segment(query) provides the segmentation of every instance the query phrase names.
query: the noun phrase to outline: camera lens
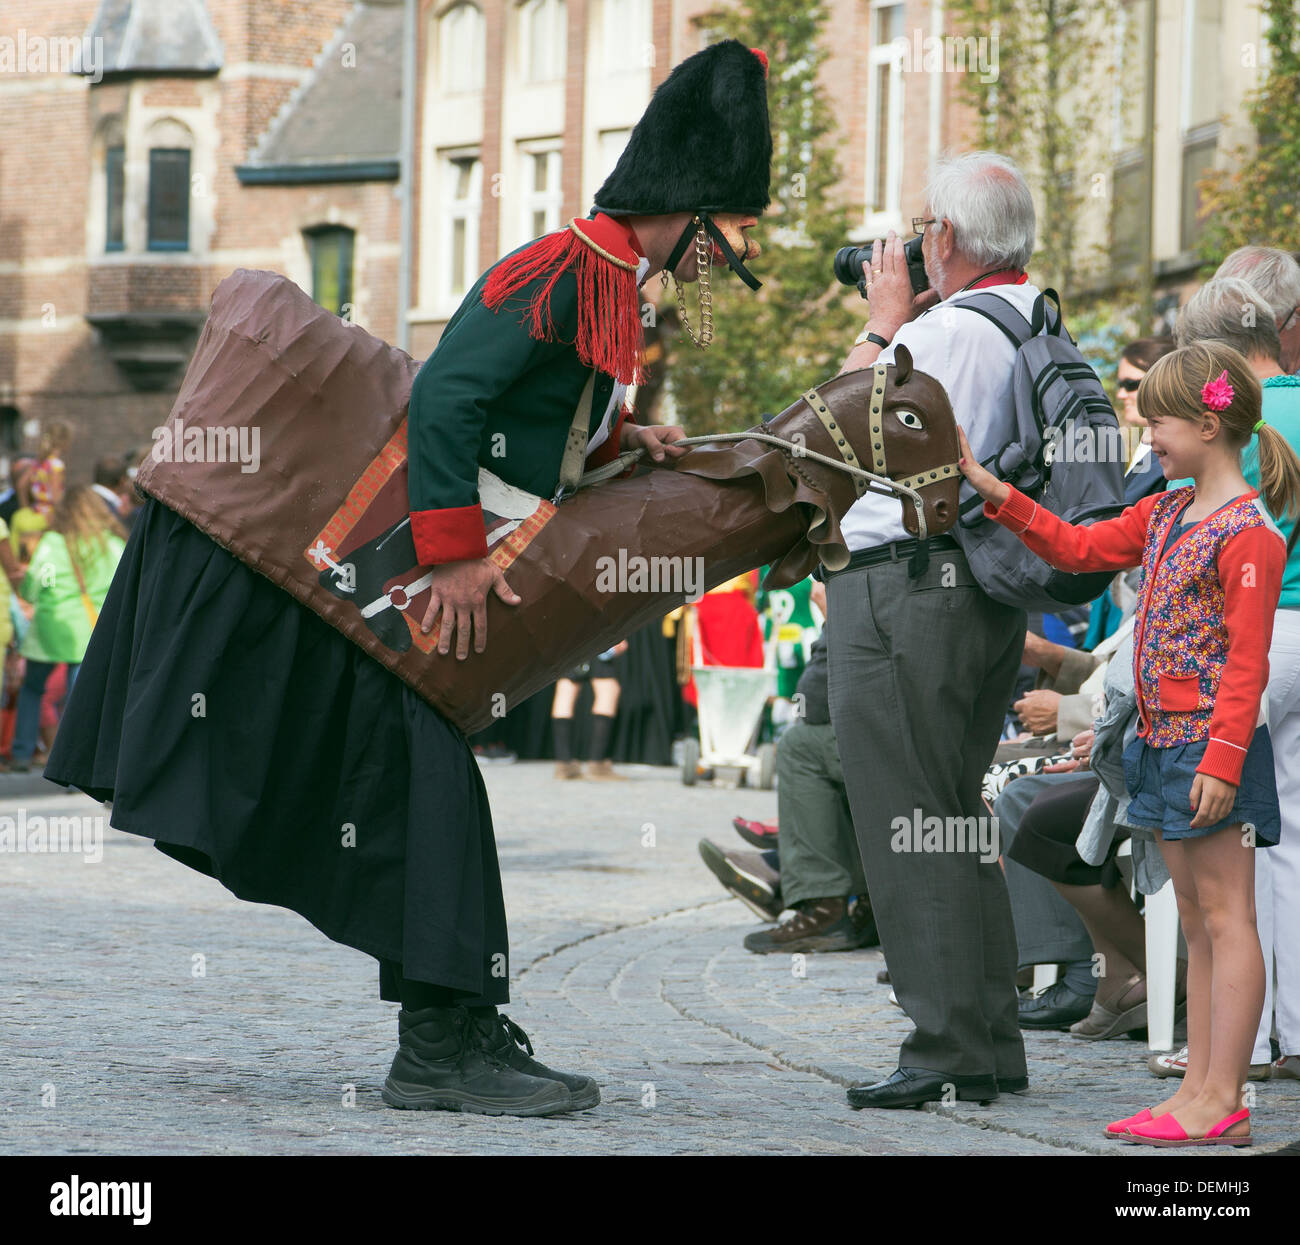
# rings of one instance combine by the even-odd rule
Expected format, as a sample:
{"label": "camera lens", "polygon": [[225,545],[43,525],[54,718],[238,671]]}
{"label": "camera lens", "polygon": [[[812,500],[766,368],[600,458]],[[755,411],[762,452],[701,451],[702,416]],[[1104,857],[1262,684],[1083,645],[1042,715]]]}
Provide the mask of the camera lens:
{"label": "camera lens", "polygon": [[857,286],[863,279],[864,264],[869,263],[870,247],[857,247],[849,246],[838,249],[833,261],[833,273],[836,280],[844,285]]}

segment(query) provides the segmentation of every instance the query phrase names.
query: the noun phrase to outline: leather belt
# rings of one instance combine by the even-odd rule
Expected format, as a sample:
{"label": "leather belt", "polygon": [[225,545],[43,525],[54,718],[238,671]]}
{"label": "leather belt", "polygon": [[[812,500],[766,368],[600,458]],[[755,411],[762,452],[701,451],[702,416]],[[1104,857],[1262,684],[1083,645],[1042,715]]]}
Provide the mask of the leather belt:
{"label": "leather belt", "polygon": [[[843,568],[834,571],[823,568],[823,575],[827,578],[886,563],[913,560],[921,549],[921,542],[915,539],[908,539],[857,551],[851,554],[848,562]],[[923,560],[928,561],[928,554],[954,550],[960,551],[961,546],[954,537],[946,534],[931,537],[924,543]]]}

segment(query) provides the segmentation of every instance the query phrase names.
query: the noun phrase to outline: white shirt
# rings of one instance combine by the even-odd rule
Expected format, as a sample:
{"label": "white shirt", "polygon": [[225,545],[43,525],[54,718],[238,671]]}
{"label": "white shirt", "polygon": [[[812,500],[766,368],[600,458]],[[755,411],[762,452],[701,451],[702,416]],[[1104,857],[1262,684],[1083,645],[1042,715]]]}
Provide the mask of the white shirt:
{"label": "white shirt", "polygon": [[[958,292],[899,329],[889,347],[882,349],[877,362],[892,362],[897,345],[906,345],[917,369],[937,379],[947,392],[957,423],[964,429],[976,458],[981,460],[999,448],[997,440],[1011,425],[1013,417],[1011,385],[1016,352],[1000,328],[976,311],[957,311],[954,306],[975,293],[992,292],[1010,303],[1029,321],[1039,289],[1028,282],[1020,285],[1003,284]],[[911,538],[902,521],[903,502],[898,498],[868,491],[851,506],[839,525],[850,552]]]}

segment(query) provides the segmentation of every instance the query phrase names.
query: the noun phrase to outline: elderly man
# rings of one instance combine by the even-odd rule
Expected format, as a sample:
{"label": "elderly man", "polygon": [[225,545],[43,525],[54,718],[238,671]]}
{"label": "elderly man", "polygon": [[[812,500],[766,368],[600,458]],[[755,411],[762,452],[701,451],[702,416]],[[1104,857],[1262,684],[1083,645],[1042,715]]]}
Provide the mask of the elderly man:
{"label": "elderly man", "polygon": [[[1273,516],[1288,544],[1288,556],[1269,655],[1268,726],[1273,741],[1282,830],[1280,844],[1256,855],[1256,906],[1258,930],[1266,965],[1276,956],[1276,995],[1273,973],[1265,973],[1266,996],[1251,1063],[1257,1066],[1271,1061],[1270,1034],[1274,1013],[1282,1057],[1275,1066],[1279,1076],[1300,1077],[1300,628],[1300,558],[1294,517]],[[1219,272],[1248,252],[1265,255],[1242,279],[1216,276],[1195,294],[1179,315],[1177,338],[1180,347],[1211,338],[1226,342],[1247,358],[1261,384],[1261,415],[1300,453],[1300,377],[1288,373],[1283,362],[1286,334],[1278,331],[1285,318],[1275,319],[1277,289],[1293,291],[1282,299],[1282,310],[1300,300],[1300,268],[1286,253],[1245,247],[1227,259]],[[1252,487],[1259,488],[1260,474],[1257,447],[1253,440],[1243,453],[1242,472]],[[1281,255],[1291,267],[1273,259]],[[1293,331],[1300,348],[1300,331]],[[1256,286],[1256,277],[1269,283]]]}
{"label": "elderly man", "polygon": [[[944,826],[982,814],[981,781],[995,751],[1020,662],[1027,620],[1024,611],[996,603],[978,585],[952,536],[931,537],[929,568],[913,579],[907,562],[916,544],[907,537],[898,500],[868,493],[852,506],[841,525],[853,556],[846,570],[828,577],[831,713],[874,911],[897,998],[916,1028],[902,1043],[898,1069],[884,1081],[849,1089],[854,1107],[900,1107],[956,1098],[984,1101],[1028,1087],[1015,984],[1017,950],[1006,886],[993,849],[917,851],[913,836],[898,829],[937,816]],[[845,362],[844,371],[868,366],[905,344],[917,367],[941,381],[977,455],[989,452],[1011,422],[1014,351],[999,327],[961,304],[969,290],[992,290],[1028,319],[1038,292],[1023,272],[1034,245],[1035,217],[1029,187],[1011,160],[977,151],[939,163],[927,189],[925,211],[912,227],[923,232],[923,256],[932,289],[914,301],[901,242],[894,234],[873,248],[869,323]]]}
{"label": "elderly man", "polygon": [[1290,253],[1278,249],[1259,246],[1247,246],[1238,249],[1227,256],[1215,274],[1215,278],[1237,277],[1245,280],[1262,298],[1272,313],[1279,339],[1277,364],[1282,372],[1294,375],[1300,371],[1300,265]]}

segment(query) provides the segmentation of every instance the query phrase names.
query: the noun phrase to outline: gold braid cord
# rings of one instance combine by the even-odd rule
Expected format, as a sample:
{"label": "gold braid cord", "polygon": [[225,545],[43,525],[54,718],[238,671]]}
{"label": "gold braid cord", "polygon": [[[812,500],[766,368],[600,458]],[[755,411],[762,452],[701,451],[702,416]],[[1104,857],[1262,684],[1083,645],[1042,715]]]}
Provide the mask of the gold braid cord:
{"label": "gold braid cord", "polygon": [[[705,227],[701,221],[696,236],[697,269],[698,275],[698,294],[701,326],[698,337],[690,324],[687,313],[685,292],[681,281],[674,275],[680,322],[695,345],[704,350],[713,339],[713,323],[710,279],[711,275],[711,249]],[[665,269],[663,280],[666,286],[668,274]]]}

